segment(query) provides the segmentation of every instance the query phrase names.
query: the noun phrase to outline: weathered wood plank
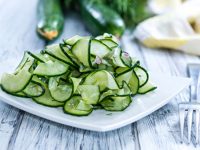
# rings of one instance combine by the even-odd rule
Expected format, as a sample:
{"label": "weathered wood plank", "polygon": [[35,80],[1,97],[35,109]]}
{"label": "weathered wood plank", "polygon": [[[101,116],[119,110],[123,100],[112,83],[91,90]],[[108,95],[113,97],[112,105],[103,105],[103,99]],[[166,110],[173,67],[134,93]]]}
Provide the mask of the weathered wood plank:
{"label": "weathered wood plank", "polygon": [[0,102],[0,121],[1,119],[0,126],[0,140],[1,138],[0,142],[1,148],[3,150],[7,149],[10,139],[14,131],[14,130],[18,123],[17,123],[20,118],[20,114],[19,110],[16,109],[4,103]]}
{"label": "weathered wood plank", "polygon": [[[151,149],[160,149],[160,148],[168,150],[175,149],[179,150],[180,149],[195,149],[193,145],[180,144],[180,131],[179,127],[178,108],[178,103],[182,101],[187,101],[189,97],[188,90],[186,90],[180,94],[164,107],[155,112],[151,115],[146,117],[143,119],[137,122],[137,127],[139,136],[139,140],[142,150]],[[176,52],[172,52],[161,50],[154,50],[146,48],[141,45],[141,50],[144,55],[149,70],[156,72],[162,72],[166,74],[173,75],[186,76],[186,65],[189,61],[185,58],[189,56],[188,55]],[[193,56],[190,60],[199,61],[198,58]],[[194,137],[192,137],[193,142],[194,144]]]}
{"label": "weathered wood plank", "polygon": [[130,125],[114,131],[104,133],[92,132],[74,128],[65,126],[30,115],[25,115],[18,135],[15,143],[12,148],[23,150],[30,149],[45,149],[52,150],[57,149],[61,150],[70,149],[85,149],[89,150],[104,149],[114,149],[118,150],[119,149],[132,150],[135,146],[133,142],[131,142],[135,140],[134,133]]}
{"label": "weathered wood plank", "polygon": [[[43,47],[44,43],[36,36],[35,31],[35,8],[36,1],[31,1],[21,0],[9,2],[5,0],[0,0],[0,27],[1,31],[0,38],[0,54],[1,58],[0,62],[9,61],[13,61],[13,59],[21,58],[23,55],[23,51],[28,49],[28,48],[32,49],[36,49],[40,47]],[[0,101],[0,142],[1,150],[7,149],[8,146],[16,136],[19,127],[24,114],[23,112],[4,103]],[[0,66],[1,68],[6,66]]]}

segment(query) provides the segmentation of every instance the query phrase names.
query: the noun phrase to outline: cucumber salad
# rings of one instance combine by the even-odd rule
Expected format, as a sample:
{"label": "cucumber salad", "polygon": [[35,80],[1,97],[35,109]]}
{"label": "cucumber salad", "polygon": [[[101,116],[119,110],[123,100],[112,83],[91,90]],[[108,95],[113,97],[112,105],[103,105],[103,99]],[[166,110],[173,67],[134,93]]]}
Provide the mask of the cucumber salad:
{"label": "cucumber salad", "polygon": [[135,58],[130,57],[128,53],[122,50],[116,37],[109,34],[105,34],[94,38],[92,37],[83,37],[77,35],[71,38],[64,40],[63,43],[51,45],[47,47],[39,53],[33,53],[29,51],[25,51],[23,58],[18,66],[12,74],[4,73],[1,78],[1,87],[3,91],[15,96],[31,98],[37,103],[43,105],[51,107],[63,107],[64,112],[72,115],[83,116],[88,115],[95,109],[104,109],[108,111],[121,111],[127,108],[130,104],[134,95],[139,94],[144,94],[156,89],[149,79],[148,72],[141,66],[139,61]]}

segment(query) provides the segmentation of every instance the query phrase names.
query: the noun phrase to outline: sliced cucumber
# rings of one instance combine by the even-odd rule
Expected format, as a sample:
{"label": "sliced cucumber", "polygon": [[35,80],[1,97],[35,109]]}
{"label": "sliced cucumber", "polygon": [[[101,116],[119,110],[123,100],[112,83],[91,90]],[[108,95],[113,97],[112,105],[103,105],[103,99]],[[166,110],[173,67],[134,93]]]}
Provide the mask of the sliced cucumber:
{"label": "sliced cucumber", "polygon": [[149,76],[147,72],[144,68],[140,66],[136,66],[134,69],[135,72],[139,79],[140,87],[141,87],[147,83],[149,78]]}
{"label": "sliced cucumber", "polygon": [[85,36],[85,37],[77,35],[74,36],[68,39],[64,40],[64,43],[68,45],[72,46],[79,40],[85,38],[91,38],[87,36]]}
{"label": "sliced cucumber", "polygon": [[140,62],[137,58],[131,57],[132,63],[131,62],[131,67],[136,67],[134,66],[140,65]]}
{"label": "sliced cucumber", "polygon": [[52,62],[54,61],[49,61],[45,63],[40,63],[33,72],[33,74],[43,76],[56,76],[61,75],[67,72],[67,71],[69,67],[68,65],[58,61]]}
{"label": "sliced cucumber", "polygon": [[32,56],[34,59],[35,57],[35,61],[36,59],[40,64],[40,62],[44,63],[50,61],[56,61],[58,60],[48,54],[44,51],[39,52],[41,53],[34,54],[30,52],[27,53]]}
{"label": "sliced cucumber", "polygon": [[85,85],[98,85],[100,87],[100,91],[102,91],[106,89],[106,88],[111,89],[119,89],[119,88],[113,76],[108,72],[104,70],[99,70],[101,71],[97,71],[92,73],[88,75],[83,83]]}
{"label": "sliced cucumber", "polygon": [[124,81],[122,84],[122,87],[120,89],[120,93],[119,91],[117,95],[122,96],[129,95],[133,94],[132,93],[130,86],[127,84],[128,83]]}
{"label": "sliced cucumber", "polygon": [[99,99],[99,103],[100,102],[105,99],[112,96],[130,96],[131,94],[132,93],[130,88],[126,82],[123,82],[122,87],[120,89],[114,90],[109,90],[102,93]]}
{"label": "sliced cucumber", "polygon": [[93,69],[88,67],[84,67],[86,66],[81,65],[79,69],[80,73],[88,73],[93,71]]}
{"label": "sliced cucumber", "polygon": [[46,53],[55,58],[68,64],[74,66],[73,62],[64,54],[59,44],[52,44],[54,45],[47,46],[45,50]]}
{"label": "sliced cucumber", "polygon": [[149,81],[146,83],[146,84],[139,88],[138,93],[141,94],[145,94],[156,89],[157,88],[154,84]]}
{"label": "sliced cucumber", "polygon": [[107,71],[104,71],[105,76],[106,74],[105,78],[107,75],[107,85],[106,85],[108,89],[114,89],[112,90],[117,89],[119,88],[117,83],[113,75]]}
{"label": "sliced cucumber", "polygon": [[43,62],[43,63],[48,61],[50,59],[48,59],[45,57],[43,57],[45,56],[40,53],[36,54],[32,54],[34,53],[28,51],[27,53],[30,55],[38,61]]}
{"label": "sliced cucumber", "polygon": [[29,98],[29,96],[28,96],[23,92],[20,92],[16,93],[8,93],[14,96],[22,97],[25,98]]}
{"label": "sliced cucumber", "polygon": [[[70,74],[72,72],[69,70],[66,73],[58,77],[60,77],[59,84],[65,84],[67,82],[68,83],[69,82]],[[63,81],[63,82],[62,81]],[[61,83],[62,82],[62,83]]]}
{"label": "sliced cucumber", "polygon": [[8,92],[9,93],[16,93],[22,91],[27,85],[31,79],[32,75],[30,72],[25,69],[20,70],[17,74],[12,74],[4,73],[1,78],[1,85],[3,90]]}
{"label": "sliced cucumber", "polygon": [[13,95],[23,97],[30,97],[36,102],[43,105],[53,107],[57,107],[61,106],[64,107],[64,111],[69,114],[81,116],[90,114],[94,108],[104,108],[105,110],[116,111],[124,110],[131,102],[131,96],[138,94],[144,94],[157,88],[150,82],[148,73],[142,66],[141,68],[139,61],[135,58],[130,57],[130,55],[121,49],[118,39],[110,34],[106,33],[103,35],[95,38],[89,37],[75,36],[64,41],[64,43],[56,44],[48,46],[38,54],[36,54],[29,52],[25,52],[22,60],[13,74],[4,74],[1,79],[1,88],[6,92]]}
{"label": "sliced cucumber", "polygon": [[114,48],[110,53],[108,53],[105,57],[106,59],[111,61],[114,66],[121,67],[127,67],[127,66],[124,61],[123,61],[121,56],[122,52],[121,48],[119,47]]}
{"label": "sliced cucumber", "polygon": [[72,98],[65,103],[64,108],[64,112],[65,112],[72,115],[83,116],[89,115],[92,112],[93,108],[92,110],[92,105],[86,104],[83,100],[82,101],[80,96],[73,96]]}
{"label": "sliced cucumber", "polygon": [[130,105],[131,101],[131,97],[129,96],[111,96],[113,97],[109,97],[101,101],[100,103],[105,110],[112,111],[122,111],[128,107]]}
{"label": "sliced cucumber", "polygon": [[15,70],[15,73],[19,72],[19,71],[25,67],[26,67],[27,71],[33,63],[34,62],[34,58],[30,55],[29,56],[28,52],[24,52],[24,55],[20,63]]}
{"label": "sliced cucumber", "polygon": [[72,48],[71,50],[73,55],[74,54],[83,65],[87,67],[92,67],[90,60],[90,44],[91,40],[89,39],[82,39],[78,40]]}
{"label": "sliced cucumber", "polygon": [[122,74],[125,74],[123,73],[130,69],[129,67],[117,67],[115,70],[115,71],[117,75],[118,76]]}
{"label": "sliced cucumber", "polygon": [[104,34],[96,37],[96,39],[101,40],[106,39],[111,40],[116,43],[119,43],[119,41],[116,37],[111,34],[107,33],[104,33]]}
{"label": "sliced cucumber", "polygon": [[99,86],[95,85],[79,85],[78,88],[79,89],[77,89],[83,100],[84,101],[88,104],[97,104],[97,103],[99,99],[100,93]]}
{"label": "sliced cucumber", "polygon": [[113,90],[108,90],[102,93],[101,94],[100,99],[99,97],[99,102],[100,102],[106,98],[113,96],[117,95],[116,94],[116,89],[115,91]]}
{"label": "sliced cucumber", "polygon": [[126,66],[132,67],[132,64],[135,62],[132,62],[132,58],[130,56],[127,52],[122,52],[121,55],[121,60],[122,60],[125,65],[126,63]]}
{"label": "sliced cucumber", "polygon": [[80,63],[78,59],[73,55],[71,51],[66,45],[62,44],[60,44],[60,47],[62,51],[66,56],[67,57],[70,59],[74,66],[79,67]]}
{"label": "sliced cucumber", "polygon": [[39,83],[38,82],[30,81],[29,83],[23,91],[23,93],[24,93],[29,97],[38,97],[44,94],[45,90],[43,86]]}
{"label": "sliced cucumber", "polygon": [[119,74],[116,78],[116,80],[120,87],[121,86],[122,86],[124,81],[127,83],[129,83],[133,73],[133,70],[131,69],[127,69],[129,70],[126,70]]}
{"label": "sliced cucumber", "polygon": [[62,85],[59,84],[59,81],[61,77],[50,77],[48,84],[48,87],[51,95],[54,99],[58,101],[63,102],[69,99],[73,93],[72,85],[66,83]]}
{"label": "sliced cucumber", "polygon": [[99,57],[102,58],[110,52],[111,50],[108,46],[104,44],[100,41],[95,39],[92,39],[91,41],[90,52],[91,54]]}
{"label": "sliced cucumber", "polygon": [[12,92],[5,91],[2,87],[1,85],[1,89],[5,92],[11,95],[24,98],[30,98],[23,92],[11,93]]}
{"label": "sliced cucumber", "polygon": [[79,85],[82,80],[82,78],[77,78],[71,77],[71,79],[73,86],[73,93],[76,93],[76,91]]}
{"label": "sliced cucumber", "polygon": [[137,94],[139,87],[139,79],[136,74],[134,70],[131,68],[127,70],[127,68],[119,68],[118,71],[120,72],[118,76],[116,77],[117,83],[120,85],[118,86],[122,86],[124,80],[127,83],[131,90],[133,95]]}
{"label": "sliced cucumber", "polygon": [[74,77],[77,78],[81,76],[81,73],[77,70],[73,70],[72,72],[71,70],[70,77]]}
{"label": "sliced cucumber", "polygon": [[135,61],[134,63],[133,61],[131,67],[119,67],[115,68],[115,71],[117,75],[118,76],[125,73],[127,71],[131,69],[133,69],[137,66],[139,65],[139,61]]}
{"label": "sliced cucumber", "polygon": [[128,84],[131,90],[133,95],[137,94],[139,87],[139,79],[136,74],[134,70],[132,74],[132,75]]}
{"label": "sliced cucumber", "polygon": [[45,90],[45,92],[42,96],[38,97],[34,97],[33,100],[38,103],[46,106],[52,107],[56,107],[63,106],[64,104],[63,102],[55,101],[57,100],[53,99],[48,88],[48,85],[38,78],[39,77],[34,76],[34,80],[41,83]]}
{"label": "sliced cucumber", "polygon": [[100,41],[106,45],[110,48],[113,48],[118,46],[118,44],[112,40],[110,39],[101,39]]}

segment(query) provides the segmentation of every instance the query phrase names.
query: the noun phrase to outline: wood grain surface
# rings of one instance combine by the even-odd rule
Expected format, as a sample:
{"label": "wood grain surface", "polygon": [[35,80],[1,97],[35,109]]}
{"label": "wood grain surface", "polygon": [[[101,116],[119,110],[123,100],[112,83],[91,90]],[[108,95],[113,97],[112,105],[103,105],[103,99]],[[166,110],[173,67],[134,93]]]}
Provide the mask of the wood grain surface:
{"label": "wood grain surface", "polygon": [[[6,104],[0,101],[0,150],[76,150],[161,150],[187,150],[200,149],[200,146],[194,147],[194,138],[192,135],[192,143],[189,145],[180,143],[180,135],[178,113],[178,104],[182,101],[188,101],[189,96],[188,89],[186,89],[166,105],[150,115],[134,123],[113,131],[101,133],[83,130],[55,123],[24,112]],[[79,15],[71,12],[66,12],[65,26],[64,31],[58,39],[51,43],[47,43],[38,37],[35,31],[36,23],[36,10],[37,0],[14,0],[8,1],[4,0],[0,0],[0,58],[1,56],[0,62],[11,60],[22,56],[25,50],[37,51],[43,48],[47,44],[57,43],[62,41],[62,39],[70,37],[76,34],[83,35],[89,35],[89,32],[85,28]],[[188,55],[182,53],[160,49],[151,49],[144,47],[130,37],[128,32],[122,37],[122,44],[125,49],[131,50],[131,55],[138,57],[143,65],[153,72],[159,72],[170,75],[181,76],[186,76],[186,64],[190,62],[200,62],[199,57]],[[187,135],[185,134],[185,140]]]}

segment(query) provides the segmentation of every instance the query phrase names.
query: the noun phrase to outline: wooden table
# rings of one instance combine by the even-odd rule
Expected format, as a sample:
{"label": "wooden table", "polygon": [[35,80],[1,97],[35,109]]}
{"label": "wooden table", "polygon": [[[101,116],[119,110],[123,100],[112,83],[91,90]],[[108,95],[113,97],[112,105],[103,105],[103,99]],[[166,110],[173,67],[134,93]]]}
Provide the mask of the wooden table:
{"label": "wooden table", "polygon": [[[27,113],[4,103],[0,101],[0,149],[3,150],[7,149],[12,150],[67,150],[81,149],[86,150],[105,150],[109,149],[114,150],[160,150],[183,150],[195,149],[194,144],[194,136],[192,136],[192,144],[188,145],[180,143],[180,134],[178,112],[178,103],[188,100],[188,89],[186,89],[162,108],[148,116],[136,122],[114,131],[102,133],[88,131],[66,126],[49,121]],[[11,0],[13,1],[0,0],[0,50],[1,62],[7,60],[12,56],[18,57],[22,57],[23,51],[41,49],[46,45],[51,43],[46,43],[36,35],[35,29],[36,25],[36,0]],[[149,70],[156,72],[161,72],[165,74],[181,76],[186,76],[186,64],[190,62],[200,62],[198,57],[176,52],[171,52],[167,50],[149,49],[144,47],[131,39],[129,35],[127,34],[121,39],[125,49],[131,49],[134,55],[136,55]],[[76,34],[83,35],[89,35],[82,23],[81,19],[77,14],[66,12],[65,26],[63,34],[54,43],[60,42],[64,38],[70,37]],[[199,145],[197,149],[200,149]]]}

